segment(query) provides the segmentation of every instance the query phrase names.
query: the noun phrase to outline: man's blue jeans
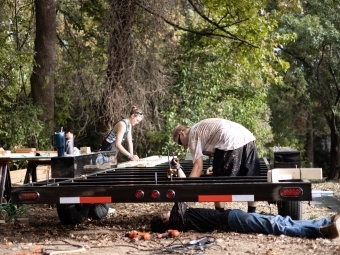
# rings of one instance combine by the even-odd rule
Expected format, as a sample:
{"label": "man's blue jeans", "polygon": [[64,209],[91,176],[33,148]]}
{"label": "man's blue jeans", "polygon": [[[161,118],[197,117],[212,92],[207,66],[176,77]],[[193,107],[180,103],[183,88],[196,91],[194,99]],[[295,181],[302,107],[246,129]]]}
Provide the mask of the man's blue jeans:
{"label": "man's blue jeans", "polygon": [[329,225],[331,222],[330,218],[324,218],[317,220],[292,220],[289,216],[285,217],[279,216],[281,215],[275,216],[265,215],[253,213],[246,213],[241,210],[230,210],[228,217],[228,223],[231,230],[232,231],[244,233],[259,233],[277,235],[283,234],[289,236],[302,236],[310,238],[317,238],[321,237],[319,230],[320,227]]}

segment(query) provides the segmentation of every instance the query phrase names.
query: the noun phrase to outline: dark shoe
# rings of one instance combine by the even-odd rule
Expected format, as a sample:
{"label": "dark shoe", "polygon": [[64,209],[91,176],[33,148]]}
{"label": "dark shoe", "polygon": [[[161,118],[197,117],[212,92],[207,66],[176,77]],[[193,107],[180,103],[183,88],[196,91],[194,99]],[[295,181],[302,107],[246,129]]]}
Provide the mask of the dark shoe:
{"label": "dark shoe", "polygon": [[248,208],[247,212],[250,213],[255,213],[256,211],[256,207],[250,206],[248,206]]}
{"label": "dark shoe", "polygon": [[338,213],[332,216],[331,217],[331,221],[332,223],[337,220],[340,216],[340,212],[338,212]]}
{"label": "dark shoe", "polygon": [[[330,225],[323,227],[320,228],[320,232],[323,237],[329,239],[334,239],[339,237],[340,233],[340,216],[336,217],[334,217],[333,221]],[[338,215],[337,213],[335,216]]]}
{"label": "dark shoe", "polygon": [[217,210],[221,212],[224,212],[224,208],[216,207],[215,206],[215,210]]}

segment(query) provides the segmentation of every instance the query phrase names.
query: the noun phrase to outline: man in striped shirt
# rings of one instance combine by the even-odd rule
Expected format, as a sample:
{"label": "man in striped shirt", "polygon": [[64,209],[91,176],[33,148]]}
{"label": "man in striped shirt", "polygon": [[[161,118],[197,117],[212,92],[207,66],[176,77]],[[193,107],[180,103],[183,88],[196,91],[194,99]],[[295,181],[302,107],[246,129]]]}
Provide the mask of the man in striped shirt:
{"label": "man in striped shirt", "polygon": [[[184,125],[179,125],[174,129],[173,136],[173,140],[180,145],[189,148],[193,162],[193,167],[189,177],[199,177],[203,169],[203,155],[213,156],[213,175],[222,176],[260,176],[260,163],[255,143],[255,137],[250,131],[240,124],[229,120],[218,118],[207,118],[195,124],[191,127]],[[248,202],[248,212],[255,212],[257,205],[253,202]],[[216,201],[215,205],[216,209],[223,210],[224,204]]]}

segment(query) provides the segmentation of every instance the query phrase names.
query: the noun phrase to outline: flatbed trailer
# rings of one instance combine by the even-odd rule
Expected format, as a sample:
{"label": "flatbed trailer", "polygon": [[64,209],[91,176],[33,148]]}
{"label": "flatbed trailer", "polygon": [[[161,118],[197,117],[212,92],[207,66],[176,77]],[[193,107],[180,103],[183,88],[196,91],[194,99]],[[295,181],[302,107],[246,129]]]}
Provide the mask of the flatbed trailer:
{"label": "flatbed trailer", "polygon": [[[98,169],[94,170],[81,164],[82,156],[75,156],[64,160],[71,161],[71,171],[65,164],[62,158],[55,159],[57,167],[53,167],[53,157],[52,161],[52,177],[42,181],[32,182],[11,188],[11,200],[13,204],[55,204],[57,209],[59,218],[63,224],[76,224],[80,223],[89,216],[99,219],[106,216],[110,203],[151,203],[196,202],[212,202],[265,201],[278,204],[280,215],[289,215],[294,219],[301,219],[301,201],[312,201],[312,189],[310,181],[301,179],[282,180],[274,183],[268,181],[268,164],[261,158],[261,175],[253,177],[221,177],[203,174],[200,178],[181,178],[174,176],[169,176],[169,161],[157,163],[158,156],[150,157],[144,160],[145,164],[140,164],[132,166],[128,164],[109,167],[103,170]],[[184,172],[188,176],[192,168],[192,160],[181,160],[180,164],[184,167]],[[204,169],[208,168],[209,162],[204,160]],[[71,177],[70,173],[78,173]],[[151,158],[156,159],[150,164]],[[67,177],[59,177],[63,175]]]}

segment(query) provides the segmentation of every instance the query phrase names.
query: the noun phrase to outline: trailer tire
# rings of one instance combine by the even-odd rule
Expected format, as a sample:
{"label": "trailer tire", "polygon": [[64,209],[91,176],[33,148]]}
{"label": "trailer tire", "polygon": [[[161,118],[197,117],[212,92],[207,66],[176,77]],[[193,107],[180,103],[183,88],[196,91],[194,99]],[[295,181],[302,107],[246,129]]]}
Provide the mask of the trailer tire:
{"label": "trailer tire", "polygon": [[88,204],[57,204],[57,210],[58,216],[62,224],[67,225],[76,225],[82,223],[88,216],[90,205]]}
{"label": "trailer tire", "polygon": [[279,201],[281,202],[277,202],[278,212],[278,214],[284,217],[286,216],[290,216],[293,220],[302,220],[302,201],[283,201],[285,202]]}
{"label": "trailer tire", "polygon": [[111,205],[107,203],[105,204],[95,204],[91,205],[89,212],[89,218],[96,220],[99,220],[107,216],[110,206]]}

